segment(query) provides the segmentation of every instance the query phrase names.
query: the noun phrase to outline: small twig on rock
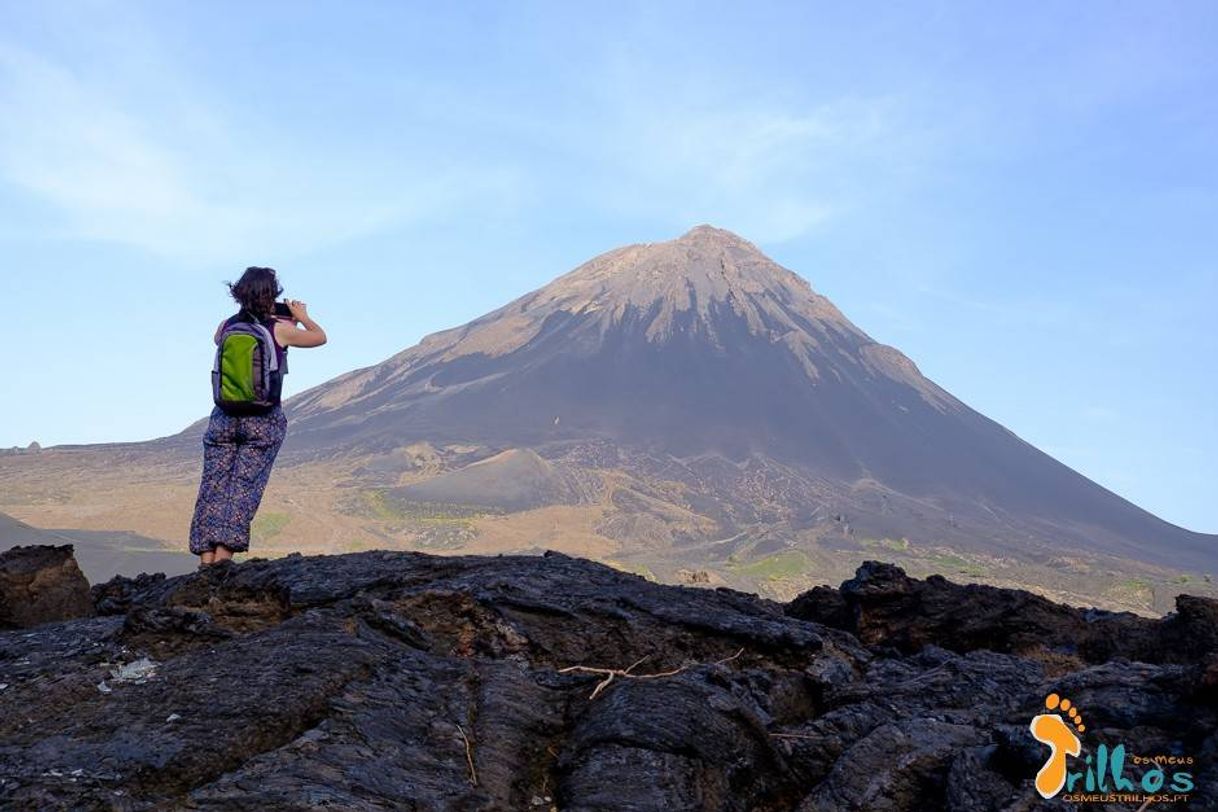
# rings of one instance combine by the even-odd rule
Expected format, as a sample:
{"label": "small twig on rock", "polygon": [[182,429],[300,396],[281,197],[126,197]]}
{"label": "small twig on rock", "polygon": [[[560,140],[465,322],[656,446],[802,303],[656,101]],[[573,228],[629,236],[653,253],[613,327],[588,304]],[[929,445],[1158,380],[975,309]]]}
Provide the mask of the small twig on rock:
{"label": "small twig on rock", "polygon": [[743,653],[744,649],[742,646],[737,652],[732,655],[728,657],[723,658],[711,664],[714,665],[721,664],[732,660],[737,658]]}
{"label": "small twig on rock", "polygon": [[471,783],[475,786],[478,784],[477,775],[472,757],[471,744],[463,728],[459,723],[455,723],[459,731],[464,742],[466,756],[470,774]]}
{"label": "small twig on rock", "polygon": [[[630,672],[651,655],[645,655],[627,668],[623,669],[592,667],[581,665],[570,666],[559,669],[557,673],[566,673],[575,671],[605,675],[593,691],[589,698],[593,699],[617,677],[637,679],[651,679],[674,675],[688,669],[692,664],[687,664],[671,670],[646,674],[635,674]],[[712,665],[724,663],[734,659],[744,652],[743,646],[734,655],[715,661]]]}

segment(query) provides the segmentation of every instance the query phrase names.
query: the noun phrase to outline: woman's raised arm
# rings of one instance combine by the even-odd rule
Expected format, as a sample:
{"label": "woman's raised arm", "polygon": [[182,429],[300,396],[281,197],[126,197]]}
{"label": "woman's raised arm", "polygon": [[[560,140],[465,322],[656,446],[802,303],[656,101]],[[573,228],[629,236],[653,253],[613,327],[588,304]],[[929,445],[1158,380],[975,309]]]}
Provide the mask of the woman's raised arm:
{"label": "woman's raised arm", "polygon": [[281,342],[284,346],[307,347],[315,347],[325,344],[327,340],[326,332],[308,315],[306,303],[290,299],[286,301],[295,319],[301,324],[304,329],[291,325],[285,325],[282,335]]}

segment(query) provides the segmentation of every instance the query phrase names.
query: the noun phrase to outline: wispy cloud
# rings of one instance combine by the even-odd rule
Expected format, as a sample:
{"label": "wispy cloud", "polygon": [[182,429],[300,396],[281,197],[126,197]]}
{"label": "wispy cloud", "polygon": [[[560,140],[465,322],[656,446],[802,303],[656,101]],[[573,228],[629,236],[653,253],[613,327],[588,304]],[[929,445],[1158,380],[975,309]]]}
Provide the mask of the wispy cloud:
{"label": "wispy cloud", "polygon": [[[98,76],[0,41],[0,119],[9,123],[0,130],[0,181],[51,205],[60,215],[56,236],[119,242],[178,259],[206,261],[234,256],[290,256],[396,225],[434,217],[472,200],[515,200],[527,183],[510,167],[386,156],[385,162],[368,161],[366,155],[329,155],[292,137],[275,138],[274,122],[264,121],[238,128],[220,107],[207,107],[206,94],[184,81],[170,65],[145,75],[137,92],[124,94]],[[242,133],[257,131],[258,143]]]}
{"label": "wispy cloud", "polygon": [[606,185],[612,202],[625,211],[645,209],[685,224],[709,220],[746,233],[760,242],[773,243],[801,236],[862,202],[861,187],[887,174],[900,175],[917,134],[909,129],[900,98],[883,96],[863,97],[848,95],[817,103],[776,93],[768,98],[703,75],[694,85],[676,80],[655,86],[663,71],[634,55],[610,60],[602,88],[602,108],[608,113],[588,140],[624,183]]}
{"label": "wispy cloud", "polygon": [[549,198],[574,198],[578,206],[613,219],[669,223],[675,230],[705,221],[730,228],[766,244],[797,238],[870,203],[877,194],[889,195],[911,182],[923,161],[939,147],[939,137],[902,94],[809,94],[806,88],[774,79],[768,92],[758,92],[757,82],[734,82],[721,65],[699,65],[697,71],[667,58],[609,44],[586,54],[582,73],[568,84],[560,82],[563,105],[547,106],[479,104],[475,109],[468,100],[445,99],[445,116],[457,116],[545,152],[551,160],[537,169]]}
{"label": "wispy cloud", "polygon": [[[720,68],[691,71],[608,44],[590,56],[579,82],[553,84],[536,107],[503,101],[437,73],[369,78],[397,88],[391,98],[414,106],[407,113],[468,145],[470,133],[482,133],[475,154],[437,142],[435,132],[382,139],[378,147],[327,143],[323,120],[314,132],[288,131],[263,110],[232,107],[232,97],[186,70],[143,20],[127,20],[89,41],[98,52],[89,63],[0,41],[0,117],[22,125],[0,129],[0,181],[48,204],[60,214],[58,236],[115,241],[179,259],[209,261],[234,255],[288,257],[399,225],[451,217],[510,216],[536,202],[565,200],[614,218],[668,222],[675,230],[709,220],[768,244],[796,238],[869,203],[869,196],[900,183],[927,148],[927,127],[914,121],[907,100],[898,95],[836,94],[817,99],[790,84],[759,93],[755,83],[736,83]],[[525,143],[551,157],[544,164],[521,160],[500,143]],[[403,113],[390,106],[368,115]],[[107,73],[124,65],[118,81]]]}

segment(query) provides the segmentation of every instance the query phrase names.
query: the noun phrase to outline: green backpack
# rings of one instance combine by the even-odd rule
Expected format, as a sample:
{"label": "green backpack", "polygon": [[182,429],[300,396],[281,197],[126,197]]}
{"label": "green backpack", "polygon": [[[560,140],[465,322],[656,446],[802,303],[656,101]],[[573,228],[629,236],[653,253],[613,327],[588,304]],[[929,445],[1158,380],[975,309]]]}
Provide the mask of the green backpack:
{"label": "green backpack", "polygon": [[243,310],[222,329],[216,349],[212,378],[213,401],[226,414],[237,416],[266,414],[279,404],[282,388],[282,376],[287,372],[285,352],[282,363],[270,329]]}

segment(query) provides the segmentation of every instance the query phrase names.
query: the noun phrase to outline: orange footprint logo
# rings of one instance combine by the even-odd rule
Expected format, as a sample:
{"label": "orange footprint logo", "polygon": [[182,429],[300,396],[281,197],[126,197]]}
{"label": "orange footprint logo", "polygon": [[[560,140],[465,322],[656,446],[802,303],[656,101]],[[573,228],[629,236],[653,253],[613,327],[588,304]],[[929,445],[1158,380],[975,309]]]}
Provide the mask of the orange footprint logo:
{"label": "orange footprint logo", "polygon": [[1059,793],[1065,784],[1067,775],[1066,756],[1078,756],[1081,751],[1081,744],[1071,727],[1075,727],[1080,733],[1086,730],[1079,712],[1068,699],[1060,698],[1055,692],[1045,699],[1045,709],[1055,712],[1038,714],[1031,721],[1030,730],[1034,738],[1050,748],[1049,758],[1037,774],[1035,780],[1036,789],[1043,798],[1049,798]]}

